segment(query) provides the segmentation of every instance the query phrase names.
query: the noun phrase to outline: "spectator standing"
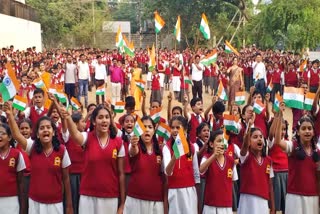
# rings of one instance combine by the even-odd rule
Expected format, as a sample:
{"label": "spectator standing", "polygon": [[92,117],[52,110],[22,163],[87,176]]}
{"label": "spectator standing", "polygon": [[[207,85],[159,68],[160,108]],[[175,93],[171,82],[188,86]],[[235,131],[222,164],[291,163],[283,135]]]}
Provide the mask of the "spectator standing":
{"label": "spectator standing", "polygon": [[80,55],[80,60],[78,63],[78,74],[79,86],[79,90],[78,99],[80,103],[81,101],[81,96],[84,96],[85,102],[85,106],[87,109],[88,103],[88,86],[90,79],[90,71],[88,63],[85,60],[85,55],[83,54]]}

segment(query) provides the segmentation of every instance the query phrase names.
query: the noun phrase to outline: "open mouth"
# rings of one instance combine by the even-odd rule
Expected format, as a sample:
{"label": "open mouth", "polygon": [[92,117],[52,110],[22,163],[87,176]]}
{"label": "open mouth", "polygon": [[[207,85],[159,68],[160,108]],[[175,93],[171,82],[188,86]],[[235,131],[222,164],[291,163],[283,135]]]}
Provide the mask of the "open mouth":
{"label": "open mouth", "polygon": [[260,147],[263,146],[263,142],[258,142],[257,145],[258,146]]}

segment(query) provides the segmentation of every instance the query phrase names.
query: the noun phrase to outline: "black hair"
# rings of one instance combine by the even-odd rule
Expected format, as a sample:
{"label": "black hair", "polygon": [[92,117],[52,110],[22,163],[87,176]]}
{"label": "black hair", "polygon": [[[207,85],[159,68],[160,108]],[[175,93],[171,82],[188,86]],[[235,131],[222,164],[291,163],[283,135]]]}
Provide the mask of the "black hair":
{"label": "black hair", "polygon": [[178,110],[182,116],[183,109],[179,106],[175,106],[172,108],[172,112],[176,110]]}
{"label": "black hair", "polygon": [[223,102],[219,101],[216,101],[212,107],[212,110],[213,114],[223,113],[225,110],[225,104],[224,106]]}
{"label": "black hair", "polygon": [[262,103],[264,103],[264,97],[263,97],[261,92],[259,90],[255,90],[252,94],[252,99],[255,95],[259,95],[260,94],[262,98]]}
{"label": "black hair", "polygon": [[126,132],[123,125],[126,118],[127,117],[131,116],[134,120],[135,121],[136,119],[134,115],[130,114],[126,114],[122,117],[121,118],[122,134],[122,136],[121,137],[124,143],[129,143],[130,140],[128,136],[125,134]]}
{"label": "black hair", "polygon": [[135,103],[136,105],[134,97],[132,96],[127,96],[125,99],[125,108],[135,108]]}
{"label": "black hair", "polygon": [[7,118],[5,116],[1,115],[0,116],[0,123],[5,124],[7,124]]}
{"label": "black hair", "polygon": [[36,88],[33,93],[33,95],[38,94],[42,94],[44,97],[44,93],[43,89],[39,88]]}
{"label": "black hair", "polygon": [[[153,148],[153,149],[156,155],[161,155],[161,152],[158,140],[155,133],[154,134],[152,138]],[[142,153],[146,154],[147,153],[147,149],[143,141],[142,140],[141,136],[139,139],[139,143]],[[153,121],[151,117],[149,116],[143,116],[141,119],[142,122],[147,120],[151,121],[152,124],[155,130],[156,125]]]}
{"label": "black hair", "polygon": [[4,128],[6,133],[8,136],[9,137],[11,137],[11,140],[9,141],[9,145],[14,148],[15,146],[15,141],[12,136],[12,133],[10,128],[7,124],[3,123],[1,125],[0,123],[0,127],[3,127]]}
{"label": "black hair", "polygon": [[87,108],[87,113],[92,106],[98,107],[97,106],[97,105],[93,103],[91,103],[87,106],[86,110]]}
{"label": "black hair", "polygon": [[27,123],[30,127],[32,130],[32,123],[30,119],[25,118],[18,121],[18,125],[19,129],[22,123]]}
{"label": "black hair", "polygon": [[[305,116],[301,117],[297,124],[295,137],[294,137],[297,143],[297,147],[294,150],[295,153],[297,157],[297,159],[302,160],[303,160],[306,158],[306,154],[305,150],[304,150],[300,140],[300,136],[297,133],[300,128],[302,124],[302,123],[307,122],[311,123],[312,126],[314,131],[314,123],[310,117],[308,116]],[[317,140],[317,136],[316,138],[315,134],[311,140],[311,145],[313,153],[312,154],[312,158],[314,162],[318,162],[320,158],[317,152],[317,146],[316,148]]]}
{"label": "black hair", "polygon": [[198,97],[194,97],[196,98],[192,98],[190,102],[190,106],[193,107],[195,106],[197,102],[201,101],[202,103],[202,99]]}
{"label": "black hair", "polygon": [[[184,130],[187,131],[188,129],[188,123],[186,119],[182,116],[175,116],[171,118],[169,122],[169,125],[171,128],[173,121],[179,121],[181,124]],[[186,137],[189,149],[189,154],[188,152],[187,156],[189,159],[192,155],[191,147],[190,143],[189,138],[187,135]],[[172,149],[174,142],[174,140],[172,136],[171,138],[171,149]]]}
{"label": "black hair", "polygon": [[[222,135],[223,133],[222,129],[217,129],[217,130],[210,132],[210,135],[208,143],[213,142],[214,142],[218,135]],[[212,153],[213,152],[213,148],[210,147],[210,145],[208,145],[207,150],[208,153]]]}
{"label": "black hair", "polygon": [[[266,146],[267,148],[267,143],[265,138],[263,137],[264,144],[262,150],[262,157],[266,157],[266,148],[267,150]],[[250,128],[250,136],[248,137],[251,137],[253,133],[253,132],[258,131],[260,131],[263,136],[261,129],[256,127],[252,127],[254,128]]]}
{"label": "black hair", "polygon": [[72,119],[74,123],[79,123],[79,122],[82,118],[82,114],[78,112],[74,112],[71,116]]}
{"label": "black hair", "polygon": [[[36,132],[38,132],[40,125],[41,122],[46,120],[50,122],[53,129],[53,132],[54,134],[52,138],[52,144],[54,151],[59,151],[60,147],[60,141],[58,140],[57,133],[57,129],[55,124],[50,117],[46,116],[43,116],[37,121],[36,126]],[[43,153],[43,147],[39,138],[36,135],[36,138],[34,142],[34,147],[37,153],[40,154],[42,151]]]}
{"label": "black hair", "polygon": [[159,100],[154,99],[150,102],[152,103],[153,102],[157,102],[161,107],[161,101]]}
{"label": "black hair", "polygon": [[[97,106],[92,113],[90,120],[90,131],[92,131],[94,130],[94,126],[93,122],[94,122],[97,116],[100,111],[101,110],[105,109],[108,113],[110,117],[110,120],[114,120],[112,118],[112,114],[108,108],[107,108],[102,104],[101,104]],[[117,130],[112,123],[110,123],[109,128],[109,132],[110,132],[109,134],[111,139],[113,139],[115,138],[117,134]]]}

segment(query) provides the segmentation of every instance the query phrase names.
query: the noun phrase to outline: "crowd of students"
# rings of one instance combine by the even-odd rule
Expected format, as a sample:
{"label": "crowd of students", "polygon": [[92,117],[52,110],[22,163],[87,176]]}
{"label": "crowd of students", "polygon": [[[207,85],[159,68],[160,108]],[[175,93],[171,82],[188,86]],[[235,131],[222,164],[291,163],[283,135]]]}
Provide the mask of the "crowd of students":
{"label": "crowd of students", "polygon": [[[181,80],[181,72],[193,72],[187,67],[195,55],[203,55],[205,50],[192,53],[189,49],[182,52],[160,50],[159,57],[169,60],[168,66],[161,67],[161,62],[152,76],[150,87],[155,86],[154,78],[169,67],[170,75],[164,78],[163,86],[157,85],[160,90],[172,81],[175,73],[180,73],[177,77],[182,85],[165,97],[163,91],[150,97],[150,112],[146,108],[146,93],[137,94],[138,88],[120,98],[125,101],[125,113],[117,118],[114,109],[115,100],[99,103],[86,103],[86,116],[82,110],[71,110],[58,101],[54,95],[32,85],[32,78],[43,77],[46,68],[50,63],[61,62],[61,71],[64,67],[63,58],[64,54],[36,53],[33,49],[26,52],[17,52],[13,50],[2,50],[1,61],[11,60],[17,75],[22,80],[21,88],[25,84],[29,86],[27,93],[23,92],[20,96],[30,96],[28,107],[23,111],[13,110],[11,101],[3,103],[0,130],[0,213],[92,213],[169,213],[173,214],[184,213],[231,213],[235,211],[240,214],[273,213],[280,211],[287,213],[319,213],[319,174],[320,170],[318,142],[320,118],[319,104],[320,88],[316,87],[316,93],[311,112],[295,108],[296,116],[289,122],[284,120],[285,104],[281,103],[279,112],[269,110],[269,102],[273,99],[271,94],[250,85],[253,78],[246,79],[246,70],[251,68],[243,66],[244,86],[250,93],[246,105],[240,106],[231,101],[227,110],[225,103],[216,96],[212,96],[212,102],[206,110],[200,97],[194,97],[190,100]],[[258,55],[263,56],[267,69],[272,60],[278,60],[284,73],[291,72],[298,76],[296,87],[303,87],[306,91],[311,90],[312,84],[303,78],[308,71],[303,72],[291,71],[289,66],[300,65],[300,59],[289,53],[283,56],[271,50]],[[168,140],[158,134],[159,122],[156,123],[150,115],[152,111],[161,109],[164,98],[168,99],[167,119],[160,117],[161,124],[167,124],[170,136]],[[227,83],[228,68],[235,59],[221,53],[217,65],[212,66],[221,78],[224,76]],[[173,149],[180,131],[187,137],[188,152],[177,159]],[[89,52],[95,50],[69,50],[67,55],[77,60],[77,54],[105,57],[103,52]],[[224,117],[227,113],[236,116],[236,131],[226,131],[224,125]],[[240,59],[244,64],[253,61],[253,50],[244,49],[242,53],[244,58]],[[263,102],[264,110],[258,114],[254,112],[253,107],[255,102]],[[144,125],[144,131],[140,137],[135,131],[138,120]],[[289,139],[288,122],[293,125],[292,139]],[[172,106],[173,98],[181,101],[182,105]],[[53,102],[48,109],[44,106],[47,98]],[[318,62],[314,61],[311,69],[315,70]],[[210,79],[208,87],[216,87]],[[49,73],[52,82],[56,74]],[[141,62],[134,60],[138,69]],[[171,67],[170,54],[174,60]],[[281,64],[284,59],[292,61]],[[21,59],[26,56],[26,65]],[[37,62],[42,68],[37,70]],[[31,79],[24,82],[23,78]],[[6,72],[4,65],[2,72]],[[278,71],[273,70],[270,75]]]}

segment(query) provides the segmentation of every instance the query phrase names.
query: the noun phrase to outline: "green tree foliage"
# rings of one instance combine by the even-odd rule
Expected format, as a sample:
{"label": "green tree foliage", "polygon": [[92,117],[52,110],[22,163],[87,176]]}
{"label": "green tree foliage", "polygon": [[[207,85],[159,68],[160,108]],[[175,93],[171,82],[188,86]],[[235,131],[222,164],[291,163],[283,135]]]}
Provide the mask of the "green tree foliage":
{"label": "green tree foliage", "polygon": [[95,11],[94,15],[95,19],[95,25],[93,25],[92,1],[88,0],[89,1],[43,0],[27,0],[27,4],[35,8],[39,14],[41,26],[43,34],[43,42],[46,47],[56,47],[60,45],[67,47],[83,45],[89,46],[93,46],[93,36],[95,32],[102,31],[102,22],[109,19],[108,12],[108,6],[104,3],[94,1],[94,5]]}
{"label": "green tree foliage", "polygon": [[320,27],[320,7],[315,5],[320,5],[320,0],[294,0],[290,1],[284,0],[273,0],[273,2],[260,8],[261,12],[258,15],[254,16],[247,26],[246,31],[248,34],[249,40],[264,48],[273,48],[277,46],[277,43],[281,42],[285,44],[285,49],[300,49],[306,47],[315,48],[320,43],[320,31],[318,30]]}

